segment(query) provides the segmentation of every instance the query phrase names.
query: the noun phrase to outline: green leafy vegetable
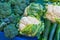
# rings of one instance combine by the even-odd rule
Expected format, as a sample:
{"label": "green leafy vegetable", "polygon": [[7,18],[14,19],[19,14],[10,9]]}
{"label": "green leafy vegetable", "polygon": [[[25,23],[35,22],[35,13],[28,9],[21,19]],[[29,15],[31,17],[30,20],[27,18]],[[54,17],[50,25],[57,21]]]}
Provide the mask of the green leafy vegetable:
{"label": "green leafy vegetable", "polygon": [[8,25],[8,26],[4,28],[4,32],[6,37],[11,38],[16,37],[14,36],[18,35],[18,30],[15,26],[15,24],[12,24]]}
{"label": "green leafy vegetable", "polygon": [[9,16],[10,14],[11,16],[11,8],[9,3],[1,3],[0,1],[0,18],[5,18]]}
{"label": "green leafy vegetable", "polygon": [[24,16],[25,15],[31,16],[35,17],[39,19],[39,16],[40,18],[43,14],[43,6],[41,4],[35,3],[31,3],[25,10]]}

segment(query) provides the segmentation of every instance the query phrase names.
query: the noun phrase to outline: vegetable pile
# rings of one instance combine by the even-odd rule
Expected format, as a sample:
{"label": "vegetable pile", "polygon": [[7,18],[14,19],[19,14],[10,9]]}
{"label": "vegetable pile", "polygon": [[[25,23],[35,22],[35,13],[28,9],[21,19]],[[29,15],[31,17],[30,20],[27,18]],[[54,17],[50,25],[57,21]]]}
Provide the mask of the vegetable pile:
{"label": "vegetable pile", "polygon": [[[60,40],[60,1],[58,0],[41,0],[43,1],[39,0],[0,0],[0,31],[3,32],[4,32],[5,36],[12,39],[13,38],[17,36],[23,36],[21,35],[25,36],[32,37],[37,37],[38,39],[39,40]],[[44,3],[41,3],[42,2]]]}

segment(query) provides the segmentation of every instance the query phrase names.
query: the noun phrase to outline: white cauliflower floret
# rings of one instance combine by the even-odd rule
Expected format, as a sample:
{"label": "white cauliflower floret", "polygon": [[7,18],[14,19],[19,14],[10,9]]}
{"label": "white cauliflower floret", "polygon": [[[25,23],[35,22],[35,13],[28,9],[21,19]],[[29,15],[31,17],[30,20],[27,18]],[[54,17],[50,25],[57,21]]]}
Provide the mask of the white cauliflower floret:
{"label": "white cauliflower floret", "polygon": [[46,17],[50,20],[54,22],[56,22],[55,18],[60,18],[60,6],[54,5],[48,5],[47,8],[47,12]]}
{"label": "white cauliflower floret", "polygon": [[39,24],[39,20],[36,19],[36,18],[28,16],[27,18],[30,20],[31,24]]}
{"label": "white cauliflower floret", "polygon": [[19,28],[21,31],[24,27],[25,29],[25,25],[22,23],[20,23]]}
{"label": "white cauliflower floret", "polygon": [[27,17],[23,17],[20,21],[20,23],[22,23],[26,25],[28,24],[32,24],[31,23]]}
{"label": "white cauliflower floret", "polygon": [[60,15],[60,6],[54,6],[54,10],[53,8],[55,14],[57,15],[55,16],[60,16],[59,13]]}
{"label": "white cauliflower floret", "polygon": [[23,17],[20,21],[19,29],[22,30],[24,29],[26,25],[33,24],[39,24],[39,19],[38,21],[35,17],[27,16],[28,17]]}
{"label": "white cauliflower floret", "polygon": [[52,13],[53,7],[53,5],[48,5],[47,7],[47,11],[50,13]]}

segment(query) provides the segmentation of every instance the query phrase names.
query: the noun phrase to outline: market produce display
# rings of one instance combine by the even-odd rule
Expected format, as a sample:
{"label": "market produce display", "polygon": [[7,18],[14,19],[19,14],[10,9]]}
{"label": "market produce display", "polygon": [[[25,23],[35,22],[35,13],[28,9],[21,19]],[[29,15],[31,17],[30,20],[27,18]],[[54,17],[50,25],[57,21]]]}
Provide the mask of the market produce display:
{"label": "market produce display", "polygon": [[17,36],[21,37],[22,36],[33,37],[37,37],[38,40],[60,40],[60,0],[0,0],[0,32],[4,32],[5,37],[12,39]]}

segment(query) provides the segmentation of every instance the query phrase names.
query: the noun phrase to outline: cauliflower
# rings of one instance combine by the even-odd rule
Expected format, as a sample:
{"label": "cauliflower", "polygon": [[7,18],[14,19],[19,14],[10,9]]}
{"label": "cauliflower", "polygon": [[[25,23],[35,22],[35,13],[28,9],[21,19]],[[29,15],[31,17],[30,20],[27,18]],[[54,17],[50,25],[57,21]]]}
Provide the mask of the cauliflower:
{"label": "cauliflower", "polygon": [[60,14],[59,16],[60,12],[60,6],[49,4],[47,7],[47,12],[46,17],[53,22],[59,21],[60,19]]}
{"label": "cauliflower", "polygon": [[20,34],[30,36],[36,36],[38,32],[39,35],[44,29],[44,23],[43,23],[34,17],[28,16],[26,17],[22,17],[20,21],[19,28]]}
{"label": "cauliflower", "polygon": [[27,26],[25,25],[34,24],[39,24],[39,20],[37,20],[37,19],[33,17],[27,16],[28,17],[23,17],[20,21],[20,30],[23,30],[23,27]]}
{"label": "cauliflower", "polygon": [[26,8],[24,13],[25,14],[23,15],[27,17],[24,17],[20,20],[19,31],[20,29],[20,34],[31,36],[36,36],[40,34],[40,32],[41,34],[44,29],[44,22],[43,24],[40,20],[40,16],[41,17],[43,13],[43,9],[42,5],[41,5],[37,3],[32,3],[27,7]]}
{"label": "cauliflower", "polygon": [[39,19],[39,17],[41,17],[43,13],[43,6],[37,3],[32,3],[27,7],[25,9],[24,15],[27,16],[31,16],[35,17]]}

